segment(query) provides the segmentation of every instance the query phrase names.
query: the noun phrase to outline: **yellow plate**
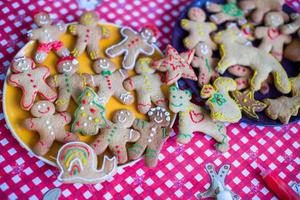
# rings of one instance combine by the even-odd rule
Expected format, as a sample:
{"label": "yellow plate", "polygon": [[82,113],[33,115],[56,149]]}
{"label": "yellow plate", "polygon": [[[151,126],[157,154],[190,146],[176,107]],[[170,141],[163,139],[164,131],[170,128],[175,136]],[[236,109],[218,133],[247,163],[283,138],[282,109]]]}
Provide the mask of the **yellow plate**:
{"label": "yellow plate", "polygon": [[[38,133],[25,129],[22,125],[23,120],[31,116],[29,112],[22,110],[20,106],[21,90],[18,88],[7,85],[5,81],[4,87],[3,102],[3,106],[6,122],[14,137],[18,140],[20,144],[37,157],[50,165],[56,166],[55,160],[58,150],[63,145],[56,141],[48,153],[43,157],[35,155],[32,150],[33,146],[37,142],[39,137]],[[100,49],[100,53],[101,57],[106,57],[104,51],[105,49],[118,42],[122,39],[120,32],[120,27],[112,24],[98,24],[104,26],[110,30],[112,36],[107,39],[103,39],[99,41]],[[114,111],[125,108],[131,110],[137,118],[146,119],[146,116],[138,112],[135,104],[129,105],[124,105],[122,104],[112,97],[106,106],[106,117],[111,120],[111,116]],[[92,63],[86,52],[77,58],[79,59],[80,66],[78,71],[87,73],[94,74],[91,68]],[[36,52],[37,44],[35,41],[30,41],[20,50],[16,56],[20,56],[24,55],[33,58],[34,52]],[[42,65],[46,65],[50,70],[52,75],[56,73],[56,65],[58,58],[52,51]],[[67,48],[72,49],[76,39],[70,34],[66,33],[61,38]],[[96,137],[94,136],[80,136],[81,141],[89,143]],[[115,58],[111,59],[120,69],[123,56],[120,56]],[[156,47],[154,55],[150,57],[154,59],[159,59],[162,54],[158,47]],[[73,113],[76,107],[76,103],[72,102],[67,112]],[[167,98],[168,87],[164,86],[162,89]],[[99,163],[103,163],[101,161],[104,154],[110,154],[106,152],[98,157]],[[132,69],[128,74],[133,75],[136,74]],[[8,69],[7,75],[11,72]],[[71,129],[68,125],[67,130]],[[124,165],[130,164],[128,163]]]}

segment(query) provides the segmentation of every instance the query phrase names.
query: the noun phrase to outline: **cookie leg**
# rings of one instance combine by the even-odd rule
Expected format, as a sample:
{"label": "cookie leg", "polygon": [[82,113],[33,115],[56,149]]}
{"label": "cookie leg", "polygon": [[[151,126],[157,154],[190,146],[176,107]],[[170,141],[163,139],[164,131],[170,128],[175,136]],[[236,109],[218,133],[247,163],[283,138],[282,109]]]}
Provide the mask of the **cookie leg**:
{"label": "cookie leg", "polygon": [[271,54],[279,61],[281,61],[283,57],[283,43],[276,43],[278,44],[274,44],[272,50],[271,49]]}
{"label": "cookie leg", "polygon": [[87,50],[89,55],[92,60],[95,60],[99,58],[100,57],[99,52],[99,47],[98,43],[93,41],[92,43],[87,45]]}
{"label": "cookie leg", "polygon": [[179,124],[179,134],[177,135],[176,142],[180,144],[187,144],[192,139],[193,135],[193,131],[188,128],[182,127],[181,128],[181,124]]}
{"label": "cookie leg", "polygon": [[97,155],[101,154],[107,149],[108,145],[108,143],[102,135],[101,135],[97,137],[91,145],[91,146],[95,151]]}
{"label": "cookie leg", "polygon": [[125,53],[124,58],[122,64],[123,64],[123,68],[129,70],[133,69],[135,65],[138,54],[138,49],[133,49],[135,50],[127,50],[129,51]]}
{"label": "cookie leg", "polygon": [[152,100],[155,105],[160,106],[166,108],[167,106],[167,100],[161,90],[158,90],[156,94],[151,97]]}
{"label": "cookie leg", "polygon": [[86,47],[86,43],[82,41],[78,40],[80,41],[77,41],[75,46],[73,50],[72,49],[71,54],[75,57],[77,57],[83,53]]}
{"label": "cookie leg", "polygon": [[264,81],[268,78],[269,72],[263,72],[255,70],[254,74],[250,82],[251,90],[252,88],[255,92],[256,91],[260,90],[263,80]]}
{"label": "cookie leg", "polygon": [[42,97],[52,102],[56,100],[55,99],[57,98],[57,95],[55,91],[46,84],[42,84],[44,85],[40,84],[42,85],[37,89],[39,89],[38,92]]}
{"label": "cookie leg", "polygon": [[119,88],[115,91],[114,96],[121,102],[126,105],[129,105],[133,103],[134,102],[134,98],[133,95],[122,87]]}
{"label": "cookie leg", "polygon": [[260,23],[263,19],[265,13],[264,10],[258,9],[257,9],[253,12],[252,16],[252,20],[256,23]]}
{"label": "cookie leg", "polygon": [[206,7],[208,11],[216,13],[217,12],[221,12],[222,11],[222,7],[218,4],[208,1],[206,3]]}
{"label": "cookie leg", "polygon": [[217,24],[221,24],[225,22],[231,20],[232,20],[236,19],[224,13],[217,13],[219,14],[215,14],[210,16],[210,20],[216,23]]}
{"label": "cookie leg", "polygon": [[36,93],[32,90],[25,90],[22,95],[21,101],[21,105],[24,110],[29,110],[32,106],[34,102],[36,97]]}
{"label": "cookie leg", "polygon": [[34,145],[33,150],[37,155],[41,155],[41,156],[46,154],[49,150],[53,143],[55,138],[54,137],[50,137],[48,134],[41,134],[40,137],[39,141]]}
{"label": "cookie leg", "polygon": [[143,94],[139,93],[137,93],[138,98],[137,101],[137,107],[140,112],[144,114],[146,114],[149,110],[151,107],[151,100],[149,95],[144,93]]}
{"label": "cookie leg", "polygon": [[270,52],[272,49],[272,44],[271,44],[267,41],[263,40],[260,44],[258,48],[267,52]]}
{"label": "cookie leg", "polygon": [[116,145],[112,146],[110,145],[109,147],[113,154],[117,157],[118,163],[122,164],[123,163],[127,162],[128,159],[127,154],[126,146],[124,145]]}
{"label": "cookie leg", "polygon": [[[218,128],[208,130],[204,133],[210,136],[216,141],[219,143],[217,144],[216,145],[216,149],[220,151],[220,152],[224,152],[228,151],[229,148],[228,137],[224,131],[221,131],[224,133],[220,133],[217,129],[219,128],[217,127]],[[225,128],[223,124],[223,129]],[[222,126],[220,125],[219,125],[220,127]]]}
{"label": "cookie leg", "polygon": [[75,134],[70,132],[68,132],[63,129],[64,130],[59,131],[59,134],[56,135],[56,140],[63,143],[71,142],[75,141],[79,141],[79,137]]}
{"label": "cookie leg", "polygon": [[38,50],[35,55],[34,60],[38,63],[43,63],[44,61],[47,57],[48,53],[44,51]]}
{"label": "cookie leg", "polygon": [[128,149],[128,156],[130,160],[135,160],[139,158],[144,152],[145,151],[147,142],[141,139],[139,140],[129,148]]}
{"label": "cookie leg", "polygon": [[216,66],[216,71],[222,74],[230,67],[234,65],[239,64],[232,61],[234,60],[228,56],[227,55],[226,57],[227,52],[223,52],[223,55],[226,55],[222,57],[222,58],[219,62],[217,68]]}
{"label": "cookie leg", "polygon": [[62,112],[67,110],[69,106],[71,95],[65,91],[61,91],[59,94],[58,98],[55,103],[56,105],[56,107],[57,111]]}
{"label": "cookie leg", "polygon": [[184,46],[188,49],[192,49],[195,48],[196,45],[199,41],[197,38],[191,35],[189,36],[185,38],[184,38],[183,42]]}

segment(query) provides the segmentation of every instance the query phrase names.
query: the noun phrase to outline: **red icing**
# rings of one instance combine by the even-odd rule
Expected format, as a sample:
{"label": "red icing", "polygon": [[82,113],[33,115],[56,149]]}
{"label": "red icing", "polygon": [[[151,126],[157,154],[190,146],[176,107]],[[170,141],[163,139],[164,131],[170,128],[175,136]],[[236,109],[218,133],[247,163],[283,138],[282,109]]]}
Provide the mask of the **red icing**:
{"label": "red icing", "polygon": [[199,123],[203,121],[204,120],[204,116],[201,112],[197,113],[197,112],[193,110],[189,112],[190,117],[193,123]]}
{"label": "red icing", "polygon": [[84,98],[82,101],[82,104],[86,104],[86,100]]}
{"label": "red icing", "polygon": [[90,107],[90,112],[93,113],[97,112],[96,111],[95,109],[91,108]]}

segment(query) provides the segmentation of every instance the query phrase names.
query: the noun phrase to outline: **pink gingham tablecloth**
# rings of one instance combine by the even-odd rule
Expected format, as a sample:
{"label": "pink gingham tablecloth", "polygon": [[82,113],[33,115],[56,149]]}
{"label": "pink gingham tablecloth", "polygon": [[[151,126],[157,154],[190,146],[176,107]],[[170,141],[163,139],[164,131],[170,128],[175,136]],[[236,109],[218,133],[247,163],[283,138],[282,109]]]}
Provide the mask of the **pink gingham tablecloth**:
{"label": "pink gingham tablecloth", "polygon": [[[184,146],[177,145],[174,137],[168,140],[159,157],[159,165],[153,169],[145,168],[142,160],[133,166],[120,169],[116,175],[108,181],[101,184],[91,185],[73,184],[69,185],[63,184],[56,180],[58,170],[40,161],[22,148],[7,128],[1,108],[0,117],[0,199],[40,199],[50,189],[57,187],[61,189],[62,193],[61,199],[143,199],[195,199],[197,194],[209,186],[209,177],[204,168],[205,164],[212,161],[217,169],[223,164],[231,163],[231,171],[226,180],[226,184],[244,199],[276,199],[273,193],[266,188],[255,166],[260,163],[272,169],[278,169],[280,177],[289,184],[293,181],[300,182],[300,157],[299,153],[300,139],[300,122],[286,126],[270,128],[250,126],[243,123],[229,125],[228,130],[232,146],[229,152],[222,155],[213,149],[214,141],[208,137],[197,133],[190,143]],[[0,0],[0,82],[2,88],[6,72],[13,57],[20,48],[27,42],[26,35],[27,31],[34,27],[33,22],[33,14],[42,10],[49,12],[58,21],[72,22],[78,20],[84,9],[94,9],[100,14],[101,20],[137,28],[146,23],[153,23],[160,29],[161,37],[158,41],[158,45],[163,49],[170,42],[173,25],[180,12],[191,1],[177,0],[161,0],[135,1],[125,0],[113,1],[85,0],[35,1],[23,0],[16,1]],[[296,8],[300,9],[299,2],[295,1],[287,1]]]}

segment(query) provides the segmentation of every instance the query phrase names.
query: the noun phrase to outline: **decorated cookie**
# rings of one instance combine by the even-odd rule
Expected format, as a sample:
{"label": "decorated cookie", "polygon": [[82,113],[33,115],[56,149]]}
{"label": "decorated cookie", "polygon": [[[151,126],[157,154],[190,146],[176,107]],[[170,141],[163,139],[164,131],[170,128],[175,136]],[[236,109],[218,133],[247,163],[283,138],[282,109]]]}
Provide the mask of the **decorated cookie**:
{"label": "decorated cookie", "polygon": [[218,59],[212,58],[213,54],[213,52],[211,48],[204,42],[200,42],[196,45],[195,50],[195,55],[193,59],[191,64],[194,68],[198,68],[199,69],[198,82],[199,86],[202,86],[210,82],[210,80],[214,80],[219,76],[217,72],[215,70],[216,65],[217,67]]}
{"label": "decorated cookie", "polygon": [[134,68],[137,59],[140,54],[144,54],[145,55],[150,56],[154,53],[155,49],[154,44],[153,44],[156,40],[156,39],[158,32],[157,28],[153,26],[149,25],[142,28],[140,32],[137,32],[130,28],[129,27],[125,27],[121,29],[121,34],[124,38],[124,39],[115,45],[112,46],[107,49],[106,50],[106,54],[110,57],[115,57],[124,54],[124,57],[122,63],[122,67],[127,70],[130,70]]}
{"label": "decorated cookie", "polygon": [[140,138],[140,133],[130,128],[132,125],[135,118],[132,112],[128,110],[119,110],[114,113],[113,117],[112,122],[108,128],[101,129],[100,134],[91,145],[94,149],[97,155],[102,154],[108,147],[113,154],[113,155],[117,157],[118,163],[122,164],[123,163],[127,162],[127,154],[126,143],[131,142],[135,142]]}
{"label": "decorated cookie", "polygon": [[163,108],[159,107],[154,107],[156,108],[151,108],[148,114],[150,121],[148,122],[140,119],[136,119],[133,124],[133,128],[139,131],[141,135],[138,141],[134,144],[128,149],[129,153],[129,159],[134,160],[138,158],[145,152],[145,158],[144,158],[146,166],[152,168],[157,165],[158,157],[163,145],[169,136],[169,129],[168,127],[170,123],[170,113]]}
{"label": "decorated cookie", "polygon": [[99,58],[99,51],[100,53],[99,46],[99,42],[101,39],[105,39],[109,37],[110,33],[109,30],[104,27],[100,26],[98,26],[98,22],[99,20],[98,15],[94,12],[90,11],[88,12],[84,12],[82,16],[80,17],[79,24],[71,24],[69,27],[69,31],[72,35],[77,36],[77,38],[76,43],[74,48],[71,52],[73,56],[77,57],[80,55],[87,49],[88,54],[92,60]]}
{"label": "decorated cookie", "polygon": [[160,76],[156,73],[154,69],[150,68],[150,66],[151,58],[146,57],[138,59],[135,69],[137,76],[133,76],[124,81],[123,86],[128,90],[136,90],[137,94],[137,107],[139,111],[139,112],[144,113],[144,114],[148,112],[151,107],[151,102],[158,106],[166,107],[167,105],[167,100],[164,96],[163,91],[162,93],[161,87],[163,83]]}
{"label": "decorated cookie", "polygon": [[202,90],[201,91],[201,97],[205,99],[208,99],[206,103],[209,107],[211,111],[210,115],[213,120],[217,120],[217,121],[234,123],[239,121],[242,117],[240,108],[239,107],[233,99],[229,96],[228,92],[236,90],[237,84],[236,86],[236,82],[232,79],[227,77],[218,77],[214,82],[213,86],[209,84],[203,86]]}
{"label": "decorated cookie", "polygon": [[[252,70],[246,67],[238,65],[235,65],[228,68],[228,72],[233,75],[237,77],[235,80],[237,84],[237,90],[242,90],[246,89],[250,87],[250,81],[253,75],[253,74]],[[272,76],[269,75],[267,79],[263,82],[259,91],[263,94],[265,94],[269,93],[270,88],[269,84],[273,83]]]}
{"label": "decorated cookie", "polygon": [[190,19],[182,19],[181,22],[181,27],[185,30],[189,32],[189,36],[184,39],[183,42],[184,46],[188,49],[193,49],[200,42],[206,42],[211,48],[215,50],[217,47],[211,39],[210,37],[210,33],[217,30],[217,26],[213,23],[209,22],[205,22],[206,18],[206,14],[205,13],[201,8],[193,7],[189,9],[188,14],[188,18]]}
{"label": "decorated cookie", "polygon": [[190,65],[192,61],[194,56],[195,50],[192,50],[179,54],[175,48],[170,45],[168,45],[166,49],[165,57],[159,60],[151,62],[151,67],[157,70],[164,72],[166,72],[166,79],[165,81],[167,85],[170,85],[174,83],[181,78],[185,78],[193,80],[197,80],[197,77],[193,69]]}
{"label": "decorated cookie", "polygon": [[22,109],[29,110],[32,106],[36,98],[38,93],[42,98],[52,102],[57,98],[57,94],[48,86],[45,80],[51,74],[48,68],[44,66],[36,67],[34,62],[32,59],[24,57],[18,57],[13,60],[11,67],[12,73],[9,75],[7,80],[10,85],[21,88],[22,92],[21,105]]}
{"label": "decorated cookie", "polygon": [[82,92],[78,98],[78,102],[79,104],[74,114],[74,119],[71,128],[72,132],[79,132],[84,135],[96,135],[98,132],[100,128],[104,128],[107,127],[107,120],[105,117],[105,109],[101,103],[101,101],[98,96],[93,90],[92,88],[88,87],[86,87]]}
{"label": "decorated cookie", "polygon": [[117,169],[117,159],[114,157],[110,158],[106,156],[104,156],[101,169],[99,171],[97,168],[97,156],[94,151],[89,145],[82,142],[70,142],[61,147],[58,153],[57,158],[57,163],[60,170],[60,173],[57,179],[65,183],[73,183],[94,184],[99,183],[104,181],[115,173]]}
{"label": "decorated cookie", "polygon": [[216,146],[217,149],[222,152],[226,152],[229,148],[228,137],[226,133],[226,128],[223,122],[217,122],[213,121],[205,109],[190,102],[191,98],[192,98],[191,93],[187,90],[179,90],[179,88],[175,86],[171,86],[169,96],[169,107],[171,111],[175,113],[179,113],[179,133],[177,136],[177,142],[181,144],[185,144],[189,142],[192,138],[194,132],[201,132],[210,136],[218,142]]}
{"label": "decorated cookie", "polygon": [[252,20],[256,23],[261,23],[263,20],[265,14],[271,11],[282,11],[282,7],[285,1],[283,0],[241,0],[243,1],[239,2],[239,6],[242,10],[247,11],[253,11],[251,15]]}
{"label": "decorated cookie", "polygon": [[216,173],[214,166],[210,163],[209,163],[205,165],[205,168],[210,177],[211,181],[211,183],[209,189],[205,192],[201,193],[196,196],[200,199],[202,199],[212,197],[216,199],[217,200],[240,200],[241,198],[236,194],[229,189],[225,184],[225,179],[230,169],[230,165],[228,164],[222,165],[218,173]]}
{"label": "decorated cookie", "polygon": [[292,97],[282,96],[276,99],[265,99],[264,101],[268,106],[266,110],[265,108],[265,114],[270,118],[274,120],[279,119],[281,123],[286,124],[288,124],[289,121],[292,116],[297,116],[300,106],[300,75],[297,76],[297,77],[289,79],[291,80],[292,90]]}
{"label": "decorated cookie", "polygon": [[52,25],[52,19],[51,19],[49,14],[45,12],[40,12],[34,16],[34,21],[37,25],[39,27],[28,32],[28,36],[30,40],[37,40],[39,44],[38,43],[37,51],[34,58],[37,63],[42,63],[47,57],[48,53],[52,50],[54,50],[57,55],[61,57],[65,56],[69,56],[70,52],[69,51],[64,45],[62,41],[60,41],[60,36],[66,32],[66,28],[67,26],[63,24]]}
{"label": "decorated cookie", "polygon": [[71,122],[71,117],[69,113],[65,112],[55,113],[55,109],[54,104],[48,101],[38,101],[33,105],[31,109],[31,113],[35,118],[27,118],[24,122],[24,126],[29,130],[36,131],[40,136],[40,138],[33,148],[33,151],[38,155],[44,155],[48,152],[52,145],[55,140],[62,142],[76,141],[79,139],[76,135],[65,130],[65,126]]}
{"label": "decorated cookie", "polygon": [[88,85],[92,85],[92,76],[88,74],[84,73],[85,74],[80,74],[75,71],[77,71],[79,67],[79,63],[77,59],[71,56],[67,56],[69,57],[62,57],[58,62],[57,67],[57,71],[61,74],[57,74],[52,76],[47,79],[47,82],[51,88],[58,88],[58,98],[55,103],[57,111],[65,111],[68,109],[71,98],[71,97],[76,101],[77,101],[77,97],[81,94],[82,90]]}
{"label": "decorated cookie", "polygon": [[218,33],[213,38],[215,42],[221,45],[220,52],[222,56],[221,60],[218,64],[216,71],[222,74],[231,66],[237,65],[248,66],[255,72],[250,82],[251,89],[255,91],[260,90],[262,84],[268,77],[271,72],[273,76],[276,88],[282,93],[286,94],[290,92],[291,88],[291,85],[289,80],[287,74],[281,64],[270,54],[265,51],[255,47],[244,44],[248,42],[242,31],[235,27],[232,27]]}
{"label": "decorated cookie", "polygon": [[276,59],[280,61],[282,60],[283,53],[283,48],[284,44],[287,44],[291,42],[291,36],[282,33],[279,28],[283,23],[284,25],[284,19],[281,13],[277,12],[270,12],[265,15],[265,19],[264,20],[265,26],[261,26],[256,28],[255,31],[255,37],[262,40],[258,48],[266,51],[267,52],[271,52],[271,53]]}
{"label": "decorated cookie", "polygon": [[244,19],[244,15],[243,11],[239,8],[236,2],[236,0],[227,0],[227,3],[225,4],[219,4],[208,1],[207,0],[206,7],[209,12],[215,13],[217,13],[210,16],[210,20],[217,24],[221,24],[228,21],[233,21],[242,20]]}
{"label": "decorated cookie", "polygon": [[123,85],[123,81],[127,78],[128,78],[128,74],[126,70],[120,69],[117,70],[115,64],[108,59],[102,58],[96,60],[93,64],[93,70],[95,71],[96,75],[93,76],[93,81],[94,85],[93,86],[98,88],[98,92],[97,93],[103,105],[107,105],[106,104],[110,99],[112,95],[122,103],[128,105],[133,103],[134,99],[134,98],[128,91],[124,89]]}
{"label": "decorated cookie", "polygon": [[291,17],[293,20],[294,21],[281,27],[281,32],[285,34],[292,34],[297,32],[298,30],[298,38],[293,39],[293,41],[285,48],[284,53],[284,57],[290,60],[295,62],[299,62],[300,60],[300,14],[296,13],[298,14],[292,14]]}
{"label": "decorated cookie", "polygon": [[249,90],[244,92],[236,91],[231,92],[231,95],[236,102],[244,113],[248,116],[254,119],[258,120],[259,118],[256,112],[260,112],[264,110],[267,106],[266,104],[257,100],[255,100],[253,91],[252,91]]}

